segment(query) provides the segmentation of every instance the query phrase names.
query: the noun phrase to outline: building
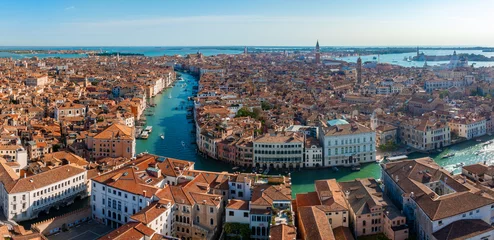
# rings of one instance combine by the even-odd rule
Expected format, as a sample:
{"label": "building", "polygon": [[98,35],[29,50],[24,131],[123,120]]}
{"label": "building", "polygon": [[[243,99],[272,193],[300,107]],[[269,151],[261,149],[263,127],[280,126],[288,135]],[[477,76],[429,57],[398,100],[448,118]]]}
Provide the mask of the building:
{"label": "building", "polygon": [[448,122],[448,126],[450,127],[450,131],[454,133],[459,137],[464,137],[462,138],[470,139],[482,136],[487,133],[487,128],[486,124],[487,122],[485,118],[480,116],[465,116],[463,117],[456,117],[452,119]]}
{"label": "building", "polygon": [[327,126],[324,122],[319,135],[323,146],[324,158],[324,166],[348,166],[357,165],[361,163],[372,162],[376,161],[375,148],[375,143],[376,135],[374,131],[366,127],[356,123],[349,123],[345,120],[341,119],[337,119],[328,121]]}
{"label": "building", "polygon": [[362,84],[362,60],[359,55],[359,58],[357,60],[357,84]]}
{"label": "building", "polygon": [[[222,221],[221,217],[224,209],[223,195],[214,194],[220,189],[215,185],[223,175],[213,173],[193,171],[193,163],[185,161],[148,155],[142,155],[127,166],[92,179],[92,194],[91,203],[94,219],[115,228],[134,222],[142,224],[154,232],[167,236],[185,239],[214,239],[219,232]],[[228,186],[224,194],[228,193]]]}
{"label": "building", "polygon": [[135,131],[133,127],[129,127],[125,125],[114,123],[99,133],[95,135],[91,136],[86,136],[85,141],[86,147],[89,152],[90,158],[94,159],[106,157],[124,157],[130,159],[136,157],[136,152],[135,148],[136,144],[135,135]]}
{"label": "building", "polygon": [[0,159],[0,174],[2,177],[0,185],[0,198],[4,216],[11,220],[22,221],[37,218],[39,213],[52,211],[57,209],[62,206],[70,204],[77,198],[83,198],[87,196],[88,192],[86,180],[87,180],[87,171],[80,167],[70,164],[59,167],[31,176],[20,178],[7,164],[4,159]]}
{"label": "building", "polygon": [[26,78],[25,82],[26,86],[34,86],[32,87],[40,86],[44,86],[50,83],[48,77],[48,75],[34,75],[27,78]]}
{"label": "building", "polygon": [[304,141],[304,137],[296,133],[279,133],[275,134],[266,134],[257,138],[253,141],[254,161],[256,167],[271,168],[299,168],[303,167]]}
{"label": "building", "polygon": [[83,105],[70,102],[66,102],[66,103],[61,104],[56,107],[54,113],[55,113],[54,118],[58,121],[63,120],[64,117],[85,117],[86,115],[86,107]]}
{"label": "building", "polygon": [[315,62],[316,64],[320,64],[321,62],[320,49],[319,42],[317,41],[315,49]]}
{"label": "building", "polygon": [[[456,180],[449,172],[438,165],[430,158],[421,158],[419,159],[393,162],[382,165],[382,177],[386,194],[406,216],[408,225],[415,230],[418,239],[451,239],[449,238],[439,238],[442,234],[443,229],[453,226],[460,221],[470,220],[479,220],[491,225],[494,206],[494,200],[489,196],[473,185],[467,183],[464,179]],[[463,229],[463,230],[472,233],[473,229]]]}
{"label": "building", "polygon": [[25,169],[28,163],[28,151],[21,146],[17,145],[0,145],[0,157],[6,160],[7,164],[8,165],[15,171],[17,175],[20,175],[20,170]]}
{"label": "building", "polygon": [[357,179],[353,181],[339,183],[345,195],[345,198],[350,207],[350,215],[351,225],[355,236],[360,237],[358,236],[372,235],[380,233],[386,233],[386,236],[391,239],[398,239],[403,240],[408,239],[408,226],[406,226],[405,216],[400,213],[390,200],[384,196],[382,191],[375,179]]}
{"label": "building", "polygon": [[325,221],[329,223],[331,228],[344,227],[348,228],[350,220],[349,217],[349,207],[345,199],[345,196],[341,188],[334,178],[329,180],[319,180],[315,182],[315,192],[296,194],[296,205],[298,211],[306,207],[315,207],[324,213],[326,219]]}

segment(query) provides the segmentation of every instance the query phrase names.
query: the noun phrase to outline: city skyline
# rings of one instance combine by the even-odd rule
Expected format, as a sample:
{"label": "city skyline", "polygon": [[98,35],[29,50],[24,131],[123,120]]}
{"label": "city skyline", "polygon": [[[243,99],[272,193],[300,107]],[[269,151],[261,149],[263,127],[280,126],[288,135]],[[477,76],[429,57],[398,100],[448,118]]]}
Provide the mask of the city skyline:
{"label": "city skyline", "polygon": [[462,1],[440,1],[430,2],[421,0],[407,3],[384,0],[371,3],[353,0],[342,2],[313,1],[309,4],[302,4],[297,1],[257,1],[241,2],[219,1],[210,2],[192,1],[149,1],[144,4],[138,2],[94,1],[52,1],[40,3],[35,1],[9,2],[0,2],[0,27],[8,34],[0,39],[0,46],[254,46],[314,46],[317,38],[323,46],[492,46],[494,35],[488,31],[489,27],[490,13],[494,8],[494,3],[487,1],[477,1],[466,3]]}

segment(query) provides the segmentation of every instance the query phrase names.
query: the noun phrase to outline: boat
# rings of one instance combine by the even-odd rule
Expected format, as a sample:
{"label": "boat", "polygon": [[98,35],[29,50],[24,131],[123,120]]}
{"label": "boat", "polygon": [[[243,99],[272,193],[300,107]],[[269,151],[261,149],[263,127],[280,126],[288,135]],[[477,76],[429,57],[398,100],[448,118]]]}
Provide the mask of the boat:
{"label": "boat", "polygon": [[262,174],[265,175],[269,174],[270,169],[268,168],[270,167],[266,168]]}
{"label": "boat", "polygon": [[408,155],[399,155],[397,156],[388,157],[387,160],[389,161],[395,161],[409,158],[406,156]]}
{"label": "boat", "polygon": [[482,142],[482,139],[476,139],[477,142]]}
{"label": "boat", "polygon": [[360,167],[357,165],[353,165],[355,166],[352,166],[351,170],[354,171],[360,171]]}
{"label": "boat", "polygon": [[442,155],[442,159],[449,158],[455,156],[455,153],[451,153],[447,154],[443,156]]}
{"label": "boat", "polygon": [[170,100],[172,97],[170,93],[168,97]]}
{"label": "boat", "polygon": [[232,170],[235,171],[241,168],[237,166],[235,167],[233,167]]}
{"label": "boat", "polygon": [[143,131],[140,136],[141,139],[148,139],[149,135],[147,131]]}
{"label": "boat", "polygon": [[492,136],[492,133],[487,133],[488,136]]}
{"label": "boat", "polygon": [[436,150],[439,152],[440,152],[444,151],[441,149]]}
{"label": "boat", "polygon": [[184,148],[185,146],[185,142],[183,141],[182,140],[181,144]]}
{"label": "boat", "polygon": [[458,163],[454,166],[457,168],[461,167],[465,165],[463,162],[459,162],[461,163]]}
{"label": "boat", "polygon": [[331,168],[335,171],[339,171],[339,169],[335,166]]}
{"label": "boat", "polygon": [[165,139],[165,138],[164,134],[161,134],[160,137],[161,139]]}
{"label": "boat", "polygon": [[146,126],[145,130],[143,130],[149,133],[153,132],[152,131],[152,126]]}
{"label": "boat", "polygon": [[483,142],[483,146],[486,146],[492,144],[494,141],[492,140],[490,140],[488,141],[484,143]]}
{"label": "boat", "polygon": [[479,155],[483,153],[483,151],[476,151],[474,154],[478,156]]}

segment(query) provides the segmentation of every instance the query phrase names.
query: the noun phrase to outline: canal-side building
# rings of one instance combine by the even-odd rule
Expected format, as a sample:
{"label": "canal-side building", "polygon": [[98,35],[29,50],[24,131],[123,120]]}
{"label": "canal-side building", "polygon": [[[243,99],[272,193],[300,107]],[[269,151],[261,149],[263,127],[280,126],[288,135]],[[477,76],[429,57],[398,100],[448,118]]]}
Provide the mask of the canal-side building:
{"label": "canal-side building", "polygon": [[487,121],[484,117],[480,116],[470,115],[464,116],[458,116],[452,119],[447,123],[453,133],[455,133],[458,137],[462,137],[467,139],[467,140],[485,135],[487,132],[487,124],[486,126]]}
{"label": "canal-side building", "polygon": [[83,198],[87,196],[88,190],[86,181],[87,177],[87,171],[83,168],[71,164],[58,167],[52,169],[41,173],[30,176],[19,177],[4,159],[0,159],[0,174],[1,178],[0,189],[0,196],[3,213],[8,220],[21,221],[37,218],[39,213],[43,212],[48,213],[66,205],[73,203],[76,198]]}
{"label": "canal-side building", "polygon": [[[386,195],[391,199],[407,218],[407,224],[417,233],[417,239],[435,239],[443,230],[463,221],[479,220],[484,222],[488,225],[492,224],[492,220],[494,205],[494,200],[489,194],[470,184],[463,180],[456,180],[449,172],[438,165],[430,158],[423,158],[412,160],[405,160],[389,163],[382,165],[382,178]],[[471,228],[465,228],[462,233],[466,236],[472,234],[473,239],[481,239],[483,232],[476,232],[476,230]]]}
{"label": "canal-side building", "polygon": [[324,160],[324,167],[339,166],[346,166],[359,165],[360,163],[373,162],[376,160],[375,147],[375,140],[376,136],[375,131],[357,123],[350,123],[342,119],[335,119],[322,124],[320,136],[320,140],[323,144]]}
{"label": "canal-side building", "polygon": [[399,129],[399,134],[400,142],[408,146],[421,151],[429,151],[443,148],[451,144],[451,137],[450,128],[448,124],[435,118],[423,117],[418,118],[409,118],[401,122]]}
{"label": "canal-side building", "polygon": [[266,134],[257,138],[253,141],[254,161],[256,167],[271,168],[303,168],[304,140],[304,136],[296,133],[274,133],[272,134]]}

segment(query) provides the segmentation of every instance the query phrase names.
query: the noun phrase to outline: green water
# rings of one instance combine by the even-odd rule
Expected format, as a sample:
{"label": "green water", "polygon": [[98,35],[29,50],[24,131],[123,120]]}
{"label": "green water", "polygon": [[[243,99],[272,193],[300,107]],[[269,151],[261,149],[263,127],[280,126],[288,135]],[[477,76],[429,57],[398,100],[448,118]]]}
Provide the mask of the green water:
{"label": "green water", "polygon": [[[196,145],[192,144],[195,140],[195,135],[191,133],[193,126],[192,120],[186,118],[187,113],[186,106],[193,104],[186,99],[192,95],[192,90],[193,86],[197,86],[197,78],[186,73],[182,74],[184,81],[177,81],[175,86],[167,90],[150,100],[158,105],[153,109],[154,116],[146,116],[147,120],[147,125],[153,126],[153,131],[147,140],[137,140],[137,153],[147,151],[153,154],[187,160],[196,162],[195,168],[200,170],[217,171],[232,171],[232,166],[219,161],[203,158],[196,153]],[[361,170],[357,172],[353,172],[347,168],[339,168],[339,171],[328,168],[295,171],[291,173],[292,183],[292,191],[293,195],[314,190],[314,180],[335,178],[339,181],[348,181],[357,178],[365,178],[367,177],[380,178],[381,173],[379,164],[375,163],[361,165]],[[469,164],[486,161],[489,163],[494,151],[494,144],[484,147],[481,143],[474,141],[468,141],[444,149],[444,152],[433,154],[421,154],[417,153],[409,155],[409,158],[416,158],[428,156],[434,158],[437,163],[449,171],[453,171],[458,174],[461,168],[455,168],[456,164],[462,162]],[[484,148],[488,148],[492,149],[492,153],[481,154],[477,156],[475,152]],[[442,156],[449,153],[455,153],[454,157],[442,159]],[[490,136],[486,136],[481,139],[485,141],[494,139]],[[162,132],[166,135],[164,141],[159,137]],[[187,83],[186,87],[182,88],[183,83]],[[185,144],[184,148],[181,143],[183,140]],[[171,94],[172,98],[168,98]]]}
{"label": "green water", "polygon": [[[193,102],[188,100],[188,97],[192,95],[193,86],[197,86],[197,78],[189,74],[182,73],[183,81],[176,81],[174,87],[165,90],[160,94],[150,99],[150,103],[154,103],[158,106],[154,108],[149,107],[145,112],[152,112],[154,116],[146,116],[146,126],[152,126],[153,130],[148,139],[138,139],[136,146],[137,153],[146,152],[162,156],[186,160],[195,162],[195,169],[214,171],[231,171],[231,166],[222,162],[210,159],[206,159],[196,154],[195,135],[191,132],[194,128],[193,127],[192,119],[187,119],[187,107],[192,106]],[[163,132],[165,139],[159,137]],[[186,144],[182,147],[182,140]],[[185,83],[186,87],[182,87]]]}

